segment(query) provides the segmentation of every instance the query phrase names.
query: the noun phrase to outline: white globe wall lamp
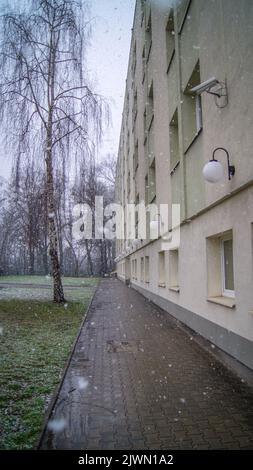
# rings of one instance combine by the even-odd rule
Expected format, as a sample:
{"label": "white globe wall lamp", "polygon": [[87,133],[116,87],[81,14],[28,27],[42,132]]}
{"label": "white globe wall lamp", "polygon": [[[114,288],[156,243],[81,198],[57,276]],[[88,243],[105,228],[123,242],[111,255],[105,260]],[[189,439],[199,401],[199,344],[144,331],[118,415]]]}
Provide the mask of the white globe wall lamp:
{"label": "white globe wall lamp", "polygon": [[205,165],[202,172],[205,180],[212,183],[216,183],[220,181],[222,178],[224,174],[224,170],[223,166],[219,161],[215,159],[215,155],[216,151],[221,150],[225,152],[227,157],[228,178],[230,181],[233,175],[234,177],[235,171],[235,166],[230,164],[230,160],[228,151],[225,148],[221,147],[217,147],[213,152],[212,159],[207,163]]}

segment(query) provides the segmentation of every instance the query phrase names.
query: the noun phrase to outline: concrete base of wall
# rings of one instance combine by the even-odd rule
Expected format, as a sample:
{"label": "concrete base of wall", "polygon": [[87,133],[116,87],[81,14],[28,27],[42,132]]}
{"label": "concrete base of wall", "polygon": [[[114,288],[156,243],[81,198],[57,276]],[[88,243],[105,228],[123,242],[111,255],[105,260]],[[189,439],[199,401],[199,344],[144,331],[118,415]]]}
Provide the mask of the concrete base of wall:
{"label": "concrete base of wall", "polygon": [[[131,286],[151,301],[169,313],[181,322],[193,330],[201,335],[230,356],[231,357],[220,357],[222,361],[227,363],[227,365],[231,367],[240,375],[247,375],[247,370],[249,373],[249,377],[245,380],[252,382],[253,358],[253,342],[238,335],[204,318],[199,315],[176,304],[135,284],[131,284]],[[233,358],[234,358],[241,363],[234,363]],[[243,370],[246,365],[246,370]],[[247,368],[251,369],[250,372]]]}

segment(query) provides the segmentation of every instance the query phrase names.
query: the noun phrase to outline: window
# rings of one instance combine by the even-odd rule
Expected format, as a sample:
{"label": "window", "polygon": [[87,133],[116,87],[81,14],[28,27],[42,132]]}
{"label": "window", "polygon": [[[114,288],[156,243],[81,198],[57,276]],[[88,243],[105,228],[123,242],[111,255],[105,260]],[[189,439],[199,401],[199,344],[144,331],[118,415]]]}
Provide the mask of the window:
{"label": "window", "polygon": [[166,252],[162,251],[158,253],[159,257],[159,261],[158,259],[159,265],[159,287],[164,287],[166,286],[165,271],[165,253]]}
{"label": "window", "polygon": [[224,233],[215,235],[211,237],[207,238],[207,300],[232,308],[235,307],[235,292],[234,279],[233,256],[233,239],[232,230],[231,230]]}
{"label": "window", "polygon": [[139,174],[135,173],[134,178],[134,191],[135,201],[138,194],[138,175]]}
{"label": "window", "polygon": [[227,239],[223,239],[221,240],[222,274],[222,292],[224,296],[234,297],[234,281],[233,258],[233,242],[231,237]]}
{"label": "window", "polygon": [[135,204],[135,238],[138,239],[139,225],[139,207],[138,209],[139,201],[139,194],[136,195]]}
{"label": "window", "polygon": [[152,163],[149,168],[149,203],[155,202],[156,196],[156,171],[155,158],[154,158]]}
{"label": "window", "polygon": [[125,108],[126,106],[126,125],[127,123],[128,116],[129,110],[129,95],[127,92],[126,99],[126,103]]}
{"label": "window", "polygon": [[127,183],[127,191],[128,199],[129,201],[130,193],[130,188],[131,190],[130,183],[130,171],[128,172]]}
{"label": "window", "polygon": [[135,173],[138,167],[139,162],[138,159],[138,140],[135,144],[133,159],[134,171]]}
{"label": "window", "polygon": [[141,0],[141,26],[142,26],[145,15],[145,8],[146,0]]}
{"label": "window", "polygon": [[137,259],[135,259],[135,278],[137,281],[138,277],[138,272],[137,271],[138,267],[137,263]]}
{"label": "window", "polygon": [[186,16],[190,5],[190,1],[192,0],[180,0],[176,3],[178,3],[177,8],[178,27],[178,28],[180,32],[182,28],[185,21]]}
{"label": "window", "polygon": [[174,21],[173,10],[172,10],[169,16],[166,28],[166,44],[167,64],[167,72],[174,56],[175,50],[175,38]]}
{"label": "window", "polygon": [[196,65],[188,82],[184,92],[182,108],[183,118],[184,140],[184,152],[186,152],[190,146],[200,132],[202,128],[202,113],[201,96],[199,95],[193,94],[190,90],[201,82],[200,75],[200,71],[199,60]]}
{"label": "window", "polygon": [[135,121],[136,120],[137,114],[137,89],[136,89],[134,94],[133,101],[132,118],[133,126]]}
{"label": "window", "polygon": [[133,50],[132,59],[132,74],[134,80],[134,78],[136,67],[136,42],[135,42]]}
{"label": "window", "polygon": [[127,153],[129,156],[130,150],[130,133],[128,129],[127,136]]}
{"label": "window", "polygon": [[144,83],[146,71],[146,63],[145,50],[145,46],[143,47],[142,58],[142,83]]}
{"label": "window", "polygon": [[145,13],[147,14],[147,18],[145,34],[145,54],[146,62],[148,62],[150,54],[152,43],[152,28],[151,15],[151,11],[150,6],[147,7],[148,11]]}
{"label": "window", "polygon": [[[146,174],[145,179],[145,206],[147,207],[149,203],[149,189],[148,178],[148,174]],[[150,235],[150,212],[148,211],[146,211],[146,239],[149,239]]]}
{"label": "window", "polygon": [[141,282],[144,282],[144,257],[141,257],[141,279],[140,277]]}
{"label": "window", "polygon": [[175,292],[179,292],[179,285],[178,266],[178,262],[179,264],[178,257],[178,250],[171,250],[169,253],[169,289],[175,291]]}
{"label": "window", "polygon": [[147,127],[147,107],[145,107],[144,114],[143,114],[144,130],[144,146],[146,147],[145,149],[145,158],[147,155],[147,146],[146,146],[147,140],[147,136],[148,132]]}
{"label": "window", "polygon": [[197,134],[199,133],[202,128],[203,124],[202,119],[202,110],[201,97],[200,95],[196,95],[195,98],[195,107],[196,125],[196,130]]}
{"label": "window", "polygon": [[180,159],[179,152],[179,143],[178,122],[178,113],[177,109],[176,109],[171,120],[169,128],[170,144],[170,173],[173,174],[178,166],[179,164]]}
{"label": "window", "polygon": [[153,89],[153,82],[151,82],[151,84],[149,88],[148,93],[147,101],[144,112],[144,144],[148,136],[148,134],[151,130],[152,125],[154,117],[154,108]]}
{"label": "window", "polygon": [[148,98],[146,112],[146,128],[148,132],[150,128],[154,117],[154,102],[153,87],[153,83],[152,81],[148,91]]}
{"label": "window", "polygon": [[135,270],[134,272],[135,266],[135,262],[133,261],[136,261],[132,259],[131,266],[132,279],[136,278],[135,277]]}
{"label": "window", "polygon": [[145,256],[145,282],[148,283],[149,283],[149,256]]}

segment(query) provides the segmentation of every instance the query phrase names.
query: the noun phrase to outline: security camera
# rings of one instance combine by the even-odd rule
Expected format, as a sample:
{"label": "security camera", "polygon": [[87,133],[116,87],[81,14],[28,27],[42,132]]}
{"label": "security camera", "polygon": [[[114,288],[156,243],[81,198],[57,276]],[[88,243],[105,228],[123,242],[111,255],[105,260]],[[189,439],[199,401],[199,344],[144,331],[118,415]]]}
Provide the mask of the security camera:
{"label": "security camera", "polygon": [[212,88],[221,83],[214,77],[213,77],[209,79],[192,88],[190,91],[197,94],[200,94],[205,91],[209,91]]}

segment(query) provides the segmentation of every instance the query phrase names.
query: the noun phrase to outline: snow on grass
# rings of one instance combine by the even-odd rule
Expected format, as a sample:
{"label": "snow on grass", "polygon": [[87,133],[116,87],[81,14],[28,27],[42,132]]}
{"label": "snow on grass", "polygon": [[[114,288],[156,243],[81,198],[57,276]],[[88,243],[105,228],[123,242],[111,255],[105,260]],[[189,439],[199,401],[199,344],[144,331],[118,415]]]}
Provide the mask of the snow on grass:
{"label": "snow on grass", "polygon": [[[33,300],[50,301],[53,297],[53,293],[52,289],[37,288],[35,287],[31,288],[15,287],[8,287],[0,288],[0,300],[3,299],[9,300],[13,299],[26,300],[30,299]],[[71,289],[67,287],[64,288],[65,297],[69,301],[84,301],[89,298],[94,289],[95,286],[88,286],[90,287],[80,288],[76,287]],[[69,308],[67,302],[65,309]]]}
{"label": "snow on grass", "polygon": [[[9,283],[13,282],[13,283],[35,284],[52,285],[52,277],[49,275],[43,276],[39,276],[19,275],[17,276],[0,276],[0,284],[5,283]],[[69,285],[78,286],[94,286],[98,283],[98,278],[74,277],[62,277],[62,281],[65,286]]]}
{"label": "snow on grass", "polygon": [[[0,326],[2,333],[0,340],[1,349],[0,360],[1,410],[1,449],[29,449],[33,447],[41,431],[44,414],[50,401],[50,397],[61,378],[62,370],[71,350],[74,341],[94,289],[91,284],[90,288],[65,289],[65,294],[68,301],[68,308],[52,303],[52,294],[50,289],[36,288],[31,289],[23,288],[8,288],[0,289]],[[62,422],[58,426],[62,427]]]}

